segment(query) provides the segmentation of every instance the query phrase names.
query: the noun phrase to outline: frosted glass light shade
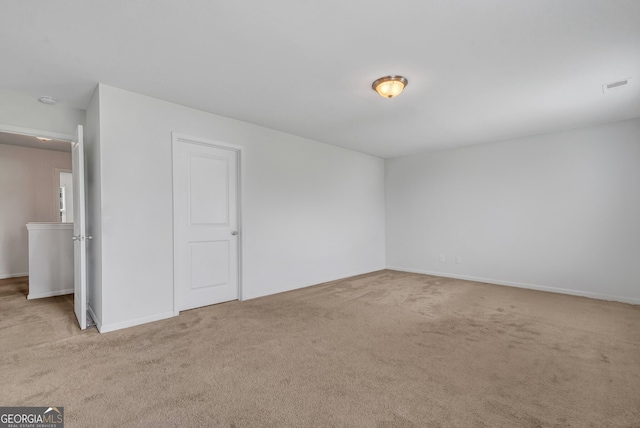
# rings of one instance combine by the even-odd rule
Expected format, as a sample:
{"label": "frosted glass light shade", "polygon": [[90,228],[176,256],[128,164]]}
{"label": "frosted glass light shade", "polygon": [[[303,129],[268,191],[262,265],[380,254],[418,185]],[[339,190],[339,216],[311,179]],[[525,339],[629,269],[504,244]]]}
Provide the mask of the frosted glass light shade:
{"label": "frosted glass light shade", "polygon": [[377,93],[383,97],[388,98],[392,98],[400,94],[408,83],[407,79],[401,76],[387,76],[379,79],[373,82],[372,87]]}

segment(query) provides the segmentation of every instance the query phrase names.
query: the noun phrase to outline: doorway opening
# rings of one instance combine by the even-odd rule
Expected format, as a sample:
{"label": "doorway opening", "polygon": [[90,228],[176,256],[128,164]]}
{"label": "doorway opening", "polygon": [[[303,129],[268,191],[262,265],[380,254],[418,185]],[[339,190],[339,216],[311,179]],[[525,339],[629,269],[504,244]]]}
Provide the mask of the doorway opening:
{"label": "doorway opening", "polygon": [[[79,198],[78,193],[84,187],[78,184],[78,178],[84,175],[84,162],[82,151],[78,160],[77,148],[82,146],[82,127],[78,125],[78,135],[71,135],[0,124],[0,174],[8,177],[0,177],[0,195],[4,203],[0,206],[3,228],[0,241],[0,280],[18,278],[13,281],[4,281],[3,284],[20,284],[27,286],[26,290],[20,289],[19,293],[27,293],[29,299],[56,297],[56,301],[71,301],[71,309],[82,303],[86,311],[86,269],[81,275],[83,286],[79,292],[77,285],[78,279],[77,246],[78,235],[84,237],[84,230],[79,234],[75,231],[79,218],[84,221],[84,195]],[[41,255],[47,247],[57,259],[65,261],[52,264],[34,262],[37,258],[33,254]],[[81,328],[86,328],[86,315],[77,318]],[[38,250],[34,252],[29,251],[30,247]],[[86,242],[82,250],[86,252]]]}

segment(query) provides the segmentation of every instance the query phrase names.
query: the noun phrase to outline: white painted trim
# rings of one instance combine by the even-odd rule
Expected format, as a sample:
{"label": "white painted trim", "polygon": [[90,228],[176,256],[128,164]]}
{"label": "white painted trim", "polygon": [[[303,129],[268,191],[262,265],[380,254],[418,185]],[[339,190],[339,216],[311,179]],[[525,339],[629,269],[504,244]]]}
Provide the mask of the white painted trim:
{"label": "white painted trim", "polygon": [[73,174],[73,171],[70,169],[58,168],[54,168],[53,190],[53,194],[57,196],[54,199],[54,214],[53,218],[55,218],[57,222],[60,218],[59,194],[60,182],[60,173],[63,172]]}
{"label": "white painted trim", "polygon": [[245,300],[243,286],[243,226],[243,221],[242,208],[243,204],[242,195],[242,186],[244,175],[244,164],[243,147],[222,141],[208,139],[175,132],[172,132],[172,177],[173,229],[173,282],[174,288],[173,313],[175,316],[179,315],[178,300],[178,291],[176,274],[177,256],[176,248],[175,244],[177,239],[177,231],[175,207],[176,183],[173,168],[173,161],[176,155],[176,146],[178,142],[183,142],[217,148],[227,150],[235,151],[237,156],[237,227],[239,232],[238,239],[238,300],[241,301]]}
{"label": "white painted trim", "polygon": [[[105,333],[118,330],[148,323],[165,319],[174,317],[175,315],[172,311],[145,317],[131,320],[119,323],[111,324],[107,325],[101,324],[98,329],[100,333]],[[94,319],[97,325],[99,320]],[[93,316],[93,313],[90,314]]]}
{"label": "white painted trim", "polygon": [[172,143],[179,141],[181,141],[193,144],[198,144],[206,146],[215,146],[222,149],[237,151],[241,152],[244,147],[237,145],[217,140],[213,140],[205,138],[193,136],[176,132],[172,132]]}
{"label": "white painted trim", "polygon": [[272,295],[296,290],[328,283],[331,282],[351,278],[357,276],[365,275],[383,270],[385,268],[380,268],[369,271],[350,274],[346,276],[332,277],[316,282],[312,283],[314,284],[297,285],[289,287],[285,287],[274,289],[268,291],[245,297],[245,300],[249,300],[253,299]]}
{"label": "white painted trim", "polygon": [[178,282],[176,268],[178,264],[176,246],[178,239],[177,235],[178,231],[176,207],[177,183],[176,181],[175,168],[178,134],[172,132],[172,153],[171,164],[172,186],[172,226],[173,228],[172,233],[173,273],[173,316],[179,316],[179,309],[178,304],[179,296],[177,284]]}
{"label": "white painted trim", "polygon": [[0,274],[0,279],[4,279],[22,277],[26,277],[30,274],[28,272],[24,272],[22,273],[16,273]]}
{"label": "white painted trim", "polygon": [[67,141],[71,142],[75,140],[75,135],[37,129],[20,127],[11,125],[4,124],[0,124],[0,132],[5,132],[15,134],[51,138],[56,140]]}
{"label": "white painted trim", "polygon": [[243,277],[243,262],[244,258],[243,245],[243,220],[242,207],[244,203],[243,199],[242,184],[244,181],[244,161],[243,150],[240,146],[236,151],[237,155],[237,184],[236,188],[237,194],[237,218],[239,235],[238,238],[238,300],[243,302],[244,298]]}
{"label": "white painted trim", "polygon": [[40,293],[29,293],[27,297],[28,300],[32,300],[35,299],[52,297],[62,295],[66,295],[75,293],[73,288],[69,288],[69,289],[60,290],[44,292]]}
{"label": "white painted trim", "polygon": [[103,332],[101,319],[99,319],[89,304],[87,304],[87,309],[93,321],[95,322],[97,330],[101,333]]}
{"label": "white painted trim", "polygon": [[636,305],[640,305],[640,298],[610,295],[583,291],[523,283],[512,281],[508,281],[454,274],[401,267],[390,266],[386,268],[389,270],[423,274],[458,279],[466,280],[513,287],[571,295],[591,298],[601,300],[614,301],[632,304]]}

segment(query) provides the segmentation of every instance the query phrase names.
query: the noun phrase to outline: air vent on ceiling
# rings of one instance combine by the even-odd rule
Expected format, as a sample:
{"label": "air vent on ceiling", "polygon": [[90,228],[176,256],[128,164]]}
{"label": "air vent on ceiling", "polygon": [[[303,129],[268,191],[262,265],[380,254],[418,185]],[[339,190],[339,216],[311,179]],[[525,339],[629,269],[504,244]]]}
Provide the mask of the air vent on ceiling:
{"label": "air vent on ceiling", "polygon": [[630,84],[631,80],[631,78],[628,78],[614,82],[602,85],[602,89],[604,94],[611,91],[616,91],[621,89]]}

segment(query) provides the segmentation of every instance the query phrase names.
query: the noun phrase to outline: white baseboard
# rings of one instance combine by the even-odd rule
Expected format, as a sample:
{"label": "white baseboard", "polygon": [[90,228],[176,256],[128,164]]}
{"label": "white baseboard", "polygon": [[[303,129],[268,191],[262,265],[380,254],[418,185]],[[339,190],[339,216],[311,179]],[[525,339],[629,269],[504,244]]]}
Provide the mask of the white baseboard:
{"label": "white baseboard", "polygon": [[349,274],[345,276],[341,275],[338,277],[330,277],[326,279],[311,283],[299,286],[292,286],[273,289],[255,294],[247,295],[243,294],[241,301],[249,300],[290,291],[296,290],[340,280],[362,275],[364,275],[375,272],[378,272],[386,268],[381,268],[365,272]]}
{"label": "white baseboard", "polygon": [[601,300],[614,301],[632,304],[636,305],[640,305],[640,298],[611,295],[577,290],[560,288],[531,284],[493,279],[489,278],[484,278],[440,272],[428,271],[424,270],[393,266],[390,266],[386,269],[391,270],[429,275],[487,283],[541,291],[572,295],[591,298]]}
{"label": "white baseboard", "polygon": [[29,275],[28,271],[23,273],[4,274],[0,274],[0,279],[4,279],[20,277],[24,277]]}
{"label": "white baseboard", "polygon": [[94,319],[96,322],[98,329],[99,333],[105,333],[122,329],[139,325],[170,318],[175,316],[173,311],[163,313],[154,315],[147,317],[139,318],[119,323],[103,325],[105,324],[100,323],[98,327],[98,320]]}
{"label": "white baseboard", "polygon": [[59,290],[46,292],[36,293],[32,293],[30,292],[27,297],[28,300],[51,297],[56,296],[72,294],[73,294],[75,289],[71,288],[69,289]]}

